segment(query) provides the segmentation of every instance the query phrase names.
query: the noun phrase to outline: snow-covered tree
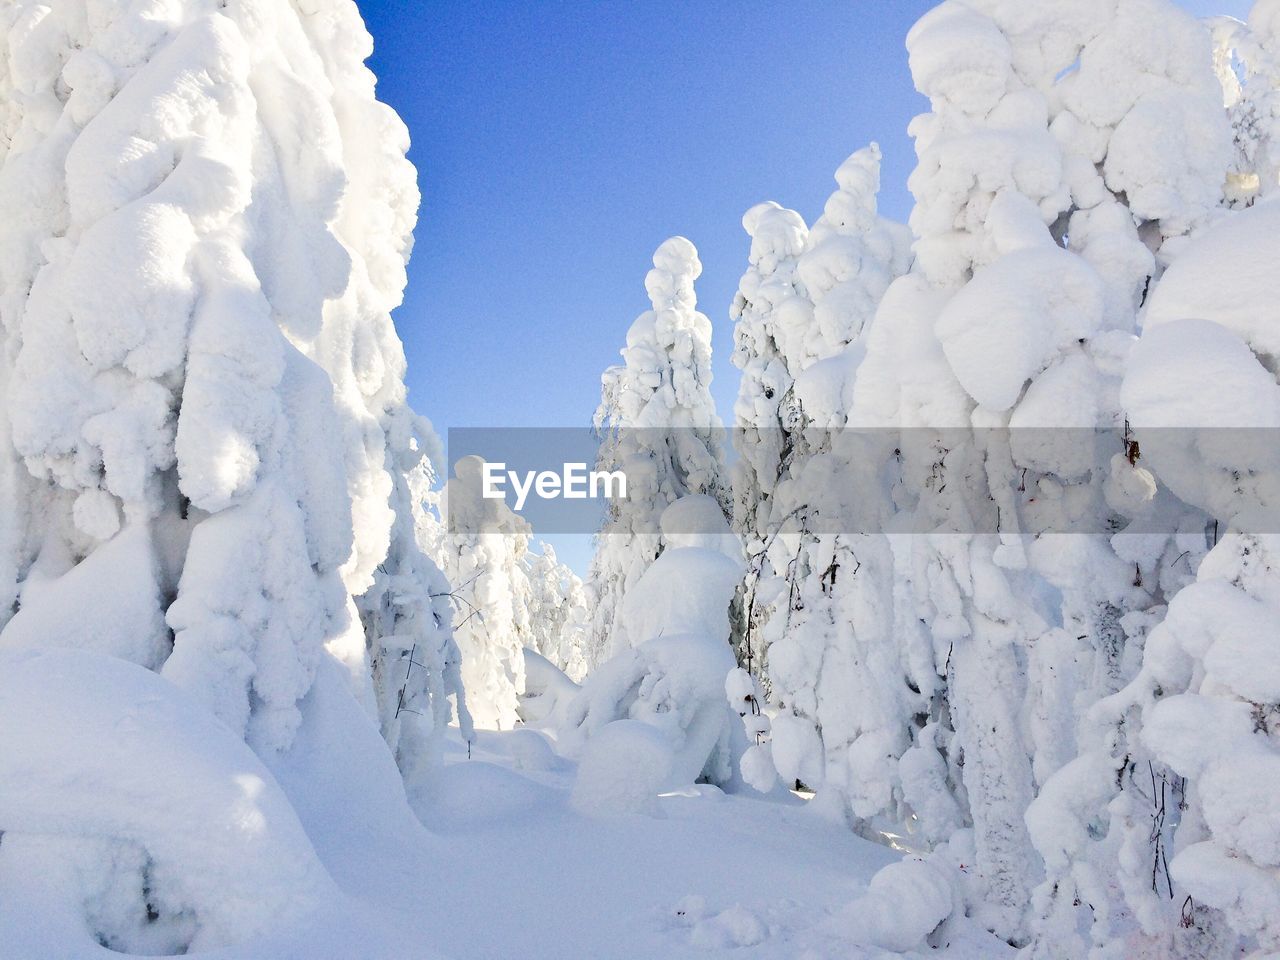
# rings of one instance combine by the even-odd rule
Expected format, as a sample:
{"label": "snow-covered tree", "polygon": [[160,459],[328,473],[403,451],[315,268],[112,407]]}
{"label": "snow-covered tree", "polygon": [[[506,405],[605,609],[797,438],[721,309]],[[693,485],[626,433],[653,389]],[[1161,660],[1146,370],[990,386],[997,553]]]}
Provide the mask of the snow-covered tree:
{"label": "snow-covered tree", "polygon": [[1229,197],[1234,203],[1246,205],[1275,191],[1280,182],[1280,159],[1276,142],[1280,133],[1280,6],[1273,0],[1258,0],[1251,8],[1247,24],[1230,17],[1218,17],[1211,21],[1215,45],[1214,60],[1234,134],[1235,153],[1228,182]]}
{"label": "snow-covered tree", "polygon": [[[350,0],[285,3],[194,0],[45,4],[17,0],[0,11],[0,391],[0,479],[5,501],[0,528],[0,648],[31,651],[71,646],[100,666],[104,699],[84,707],[138,728],[150,714],[105,698],[144,691],[188,727],[147,731],[200,773],[233,765],[264,787],[265,817],[249,807],[225,831],[256,829],[262,843],[282,842],[281,865],[303,858],[295,902],[308,903],[325,874],[273,780],[216,736],[191,739],[202,715],[305,782],[311,757],[290,755],[297,740],[333,722],[367,750],[378,717],[404,774],[421,771],[460,691],[451,639],[432,594],[441,583],[416,540],[412,481],[431,433],[406,407],[403,353],[388,314],[402,296],[418,197],[405,128],[375,96],[368,34]],[[56,835],[84,881],[124,891],[95,923],[121,949],[146,948],[147,932],[124,921],[154,913],[175,932],[165,952],[220,946],[236,936],[235,923],[215,924],[219,883],[196,882],[209,863],[186,861],[168,821],[39,819],[31,831]],[[411,729],[390,710],[392,674],[416,642],[419,668],[403,690],[420,719]],[[402,806],[404,794],[375,750],[358,774],[362,790]],[[136,763],[96,783],[107,810],[135,790]],[[148,786],[151,810],[187,807],[186,785],[163,780]],[[286,870],[260,889],[263,915],[281,908]],[[244,887],[233,895],[251,904],[258,871],[245,861]],[[168,682],[138,679],[139,667],[161,672]],[[20,836],[6,831],[5,856],[14,855]]]}
{"label": "snow-covered tree", "polygon": [[813,326],[812,305],[799,279],[795,265],[807,244],[808,230],[799,214],[770,201],[751,208],[741,220],[751,240],[748,269],[741,279],[729,316],[734,322],[735,349],[732,360],[742,371],[734,412],[734,442],[738,455],[732,474],[733,522],[746,543],[748,570],[739,601],[743,620],[743,646],[737,657],[753,676],[765,676],[764,652],[760,629],[769,605],[756,603],[760,582],[772,578],[765,550],[772,528],[772,496],[779,482],[787,473],[804,425],[793,389],[792,358],[782,349],[786,331],[802,331]]}
{"label": "snow-covered tree", "polygon": [[443,541],[443,520],[434,512],[433,469],[423,447],[427,437],[433,437],[429,423],[419,423],[421,442],[415,436],[404,449],[392,500],[398,512],[388,556],[375,573],[373,586],[357,600],[370,652],[373,693],[384,736],[408,782],[429,771],[439,751],[441,736],[455,715],[465,740],[473,740],[472,722],[466,703],[461,672],[462,655],[452,633],[456,607],[450,583],[434,560]]}
{"label": "snow-covered tree", "polygon": [[559,741],[563,749],[582,758],[573,796],[575,805],[593,812],[643,811],[649,809],[660,791],[685,787],[704,780],[728,788],[740,784],[739,759],[747,745],[741,720],[726,698],[726,681],[735,666],[730,643],[730,602],[742,574],[740,544],[724,516],[724,503],[709,495],[688,495],[666,506],[659,521],[665,548],[623,599],[619,619],[632,643],[586,675],[579,690],[555,695],[567,701],[557,713]]}
{"label": "snow-covered tree", "polygon": [[[1232,956],[1246,943],[1274,950],[1276,887],[1272,852],[1254,839],[1270,831],[1277,805],[1249,790],[1266,779],[1275,754],[1268,673],[1259,661],[1276,603],[1272,527],[1280,497],[1273,431],[1280,423],[1280,393],[1273,370],[1280,346],[1265,306],[1275,294],[1269,265],[1276,257],[1274,204],[1265,203],[1230,217],[1191,240],[1155,287],[1145,312],[1143,334],[1128,363],[1122,397],[1155,485],[1214,520],[1207,537],[1204,521],[1177,539],[1184,550],[1201,557],[1193,585],[1165,580],[1168,614],[1155,607],[1144,617],[1150,630],[1135,680],[1092,712],[1080,756],[1049,781],[1028,818],[1048,862],[1093,913],[1092,946],[1098,957],[1120,956],[1122,943],[1171,957]],[[1073,935],[1081,919],[1062,903],[1046,929],[1046,939]]]}
{"label": "snow-covered tree", "polygon": [[672,237],[658,247],[645,282],[652,308],[639,316],[628,331],[623,364],[609,368],[602,377],[602,400],[594,419],[601,438],[598,469],[623,471],[627,478],[627,499],[611,503],[609,515],[597,536],[597,548],[588,577],[594,610],[586,661],[589,670],[631,644],[619,627],[622,598],[661,552],[663,543],[658,523],[667,505],[688,494],[708,494],[728,505],[722,482],[721,426],[711,394],[711,328],[709,320],[697,310],[694,283],[702,268],[693,244],[683,237]]}
{"label": "snow-covered tree", "polygon": [[449,594],[456,611],[455,636],[462,655],[461,670],[469,711],[476,724],[489,729],[511,729],[518,719],[518,699],[524,688],[524,648],[534,646],[535,640],[530,621],[532,592],[527,565],[531,527],[501,500],[482,497],[482,459],[470,455],[455,463],[455,476],[446,483],[440,508],[444,521],[439,530],[439,539],[433,551],[451,586]]}
{"label": "snow-covered tree", "polygon": [[[1100,497],[1106,479],[1123,486],[1133,468],[1119,453],[1067,441],[1073,431],[1122,427],[1117,381],[1136,313],[1158,266],[1150,251],[1204,221],[1219,202],[1227,162],[1225,121],[1212,72],[1207,31],[1167,3],[1071,4],[946,2],[924,16],[907,38],[913,75],[932,110],[912,123],[920,163],[911,177],[918,269],[891,289],[880,308],[854,385],[851,424],[905,430],[891,460],[905,528],[933,532],[894,539],[898,574],[894,615],[912,688],[929,698],[905,764],[904,797],[919,818],[933,810],[954,828],[971,820],[982,919],[1011,940],[1025,938],[1030,892],[1040,873],[1022,816],[1040,784],[1073,754],[1070,716],[1121,685],[1122,613],[1152,601],[1134,585],[1133,569],[1102,536],[1062,539],[1051,534],[1078,521],[1124,524]],[[1146,561],[1150,567],[1165,553],[1162,539]]]}
{"label": "snow-covered tree", "polygon": [[801,781],[822,793],[822,801],[862,819],[891,815],[895,807],[892,762],[905,746],[910,715],[892,633],[892,565],[884,536],[857,534],[875,528],[882,505],[872,492],[878,478],[862,469],[866,453],[841,433],[857,368],[865,351],[864,335],[877,305],[892,280],[905,271],[909,259],[905,228],[887,222],[876,213],[880,155],[874,144],[852,155],[835,174],[840,188],[831,196],[795,266],[806,294],[806,323],[775,323],[775,332],[794,378],[789,393],[794,409],[784,462],[774,465],[775,483],[767,519],[747,582],[760,646],[771,652],[767,677],[777,710],[769,750],[785,781]]}
{"label": "snow-covered tree", "polygon": [[573,679],[580,680],[585,672],[583,651],[590,621],[590,610],[584,583],[568,566],[558,561],[555,551],[548,543],[539,544],[539,551],[528,559],[530,588],[529,617],[534,649]]}

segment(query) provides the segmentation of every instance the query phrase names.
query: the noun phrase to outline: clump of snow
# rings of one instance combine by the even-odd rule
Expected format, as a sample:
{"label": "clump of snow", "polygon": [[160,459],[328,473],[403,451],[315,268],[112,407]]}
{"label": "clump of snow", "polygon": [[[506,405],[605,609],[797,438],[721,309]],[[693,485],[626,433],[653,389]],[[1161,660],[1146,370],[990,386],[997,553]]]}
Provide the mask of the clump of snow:
{"label": "clump of snow", "polygon": [[934,8],[914,25],[907,37],[911,72],[918,90],[933,100],[958,107],[972,114],[984,114],[997,104],[1007,91],[1012,73],[1012,50],[1007,39],[990,19],[960,3],[944,3]]}
{"label": "clump of snow", "polygon": [[840,916],[855,942],[899,953],[925,948],[925,939],[948,919],[956,909],[956,895],[946,867],[930,859],[910,857],[882,868],[872,877],[867,893],[849,905]]}
{"label": "clump of snow", "polygon": [[610,722],[594,733],[582,753],[571,796],[572,805],[580,812],[597,815],[648,814],[655,812],[658,794],[666,785],[670,777],[673,760],[670,740],[655,726],[638,720],[623,719]]}
{"label": "clump of snow", "polygon": [[1280,357],[1280,331],[1265,310],[1275,286],[1274,275],[1267,267],[1280,253],[1280,240],[1276,239],[1280,223],[1280,204],[1267,201],[1230,216],[1200,235],[1171,265],[1153,291],[1144,315],[1144,332],[1172,322],[1194,319],[1211,321],[1232,332],[1263,357]]}
{"label": "clump of snow", "polygon": [[1280,455],[1263,438],[1280,425],[1280,386],[1243,340],[1230,330],[1210,320],[1187,319],[1162,323],[1147,329],[1133,351],[1121,396],[1147,459],[1153,465],[1158,477],[1180,498],[1227,520],[1248,507],[1277,509],[1275,479],[1280,476]]}
{"label": "clump of snow", "polygon": [[586,675],[580,691],[565,710],[558,738],[570,756],[590,749],[599,733],[621,719],[646,723],[664,742],[669,755],[665,786],[670,789],[686,786],[704,777],[719,785],[737,781],[737,759],[746,747],[740,718],[725,700],[726,679],[736,666],[729,640],[729,607],[743,567],[729,555],[738,549],[716,500],[695,496],[692,503],[677,501],[666,508],[660,522],[672,544],[652,563],[626,597],[620,621],[631,646]]}
{"label": "clump of snow", "polygon": [[777,772],[772,756],[772,745],[768,739],[771,727],[770,721],[764,710],[765,694],[761,684],[746,669],[736,668],[729,673],[725,681],[725,694],[731,708],[742,718],[743,730],[748,745],[739,762],[739,768],[744,782],[759,793],[770,794],[777,786]]}
{"label": "clump of snow", "polygon": [[157,562],[148,525],[138,524],[118,533],[84,560],[65,571],[53,568],[57,561],[54,549],[42,554],[41,562],[33,567],[23,586],[20,609],[0,634],[0,649],[80,648],[125,659],[152,669],[158,668],[169,651],[170,643],[160,610]]}
{"label": "clump of snow", "polygon": [[548,659],[540,654],[526,648],[524,652],[525,674],[525,689],[520,698],[520,717],[527,723],[557,727],[563,720],[564,711],[580,690],[580,686]]}
{"label": "clump of snow", "polygon": [[994,264],[979,269],[972,280],[949,303],[937,320],[937,335],[958,380],[977,402],[998,411],[1014,406],[1028,380],[1042,372],[1068,343],[1087,339],[1100,327],[1103,308],[1103,286],[1094,271],[1078,257],[1047,244],[1043,248],[1022,250],[1003,257]]}
{"label": "clump of snow", "polygon": [[697,922],[691,934],[691,942],[696,946],[705,950],[728,950],[755,946],[763,942],[769,935],[769,929],[761,918],[740,904],[736,904],[712,916]]}
{"label": "clump of snow", "polygon": [[[664,551],[645,574],[625,597],[619,628],[623,636],[635,645],[664,635],[687,634],[727,638],[729,633],[729,602],[741,573],[741,563],[717,549],[702,547],[678,547]],[[696,589],[674,589],[680,584],[697,584]]]}
{"label": "clump of snow", "polygon": [[825,779],[823,748],[822,740],[814,724],[806,718],[787,714],[780,714],[771,720],[771,753],[778,772],[783,781],[789,785],[801,783],[813,789],[820,787]]}
{"label": "clump of snow", "polygon": [[743,781],[758,793],[767,794],[773,791],[779,782],[776,765],[773,759],[771,743],[750,744],[739,762],[739,766]]}

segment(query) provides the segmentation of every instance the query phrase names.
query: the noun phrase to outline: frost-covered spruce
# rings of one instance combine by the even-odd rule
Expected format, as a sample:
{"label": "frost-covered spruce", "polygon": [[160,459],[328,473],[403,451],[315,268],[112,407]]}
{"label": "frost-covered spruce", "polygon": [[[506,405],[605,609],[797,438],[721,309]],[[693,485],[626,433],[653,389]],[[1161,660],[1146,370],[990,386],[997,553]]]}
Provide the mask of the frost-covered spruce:
{"label": "frost-covered spruce", "polygon": [[435,510],[438,498],[433,490],[434,472],[424,449],[427,437],[435,439],[429,423],[419,419],[419,431],[402,450],[392,501],[398,513],[387,557],[375,572],[373,586],[358,599],[365,637],[369,638],[374,701],[384,734],[407,781],[412,782],[428,772],[438,758],[442,736],[454,716],[466,741],[475,739],[461,677],[462,654],[454,637],[455,605],[451,585],[436,561],[444,541],[442,519]]}
{"label": "frost-covered spruce", "polygon": [[769,201],[750,208],[741,221],[751,240],[748,269],[742,276],[729,317],[735,322],[733,363],[742,370],[735,410],[736,443],[740,458],[733,475],[734,523],[752,539],[763,539],[767,531],[768,500],[786,468],[787,437],[798,426],[799,414],[792,390],[793,376],[789,365],[796,359],[783,348],[790,330],[794,338],[812,326],[812,304],[797,275],[796,264],[807,246],[808,230],[800,214]]}
{"label": "frost-covered spruce", "polygon": [[740,598],[743,614],[743,648],[737,652],[739,661],[755,677],[765,676],[764,646],[760,631],[770,605],[757,602],[760,583],[777,575],[769,565],[765,550],[774,524],[772,496],[779,482],[787,474],[802,428],[802,418],[793,388],[792,358],[783,347],[788,331],[802,331],[812,326],[813,309],[795,268],[807,244],[808,230],[799,214],[768,201],[750,208],[741,221],[751,240],[748,270],[742,275],[730,314],[734,327],[735,350],[731,360],[742,372],[734,412],[734,442],[738,455],[732,474],[732,508],[735,527],[743,538],[748,557],[748,570]]}
{"label": "frost-covered spruce", "polygon": [[[359,678],[370,671],[351,596],[368,590],[398,523],[413,538],[409,504],[393,492],[408,457],[403,355],[388,313],[399,302],[418,198],[402,123],[373,96],[373,77],[362,64],[370,41],[352,4],[322,2],[306,18],[281,5],[187,3],[158,16],[135,4],[101,9],[86,18],[32,4],[13,4],[1,205],[6,211],[3,299],[8,437],[11,510],[4,528],[9,588],[28,625],[38,614],[24,584],[86,575],[85,561],[120,572],[112,628],[96,634],[111,652],[163,670],[262,748],[287,747],[320,652],[329,639]],[[257,83],[289,96],[291,105],[253,92]]]}
{"label": "frost-covered spruce", "polygon": [[[1260,784],[1270,782],[1277,749],[1273,720],[1276,698],[1262,652],[1273,629],[1278,596],[1274,523],[1280,504],[1278,457],[1270,436],[1280,424],[1280,391],[1273,370],[1280,343],[1266,307],[1277,293],[1270,265],[1278,255],[1274,204],[1264,203],[1229,217],[1190,242],[1156,287],[1144,317],[1144,332],[1130,359],[1121,395],[1148,463],[1163,488],[1212,517],[1221,540],[1200,563],[1195,583],[1171,595],[1167,616],[1149,633],[1138,678],[1093,711],[1094,737],[1084,743],[1080,757],[1051,780],[1029,816],[1039,847],[1078,883],[1098,917],[1092,932],[1097,957],[1120,956],[1120,939],[1175,957],[1233,956],[1247,943],[1274,951],[1280,915],[1272,837],[1278,804]],[[1186,549],[1204,551],[1203,526],[1197,544],[1188,535]],[[1078,918],[1058,921],[1055,933]]]}
{"label": "frost-covered spruce", "polygon": [[602,376],[602,400],[594,419],[602,440],[597,466],[603,470],[623,470],[627,477],[627,499],[612,506],[598,537],[588,580],[595,606],[586,659],[588,670],[632,644],[619,624],[622,599],[664,547],[658,524],[666,506],[687,494],[709,494],[728,506],[722,483],[721,426],[711,394],[711,324],[696,308],[694,283],[702,268],[693,244],[683,237],[672,237],[658,247],[645,282],[652,308],[639,316],[628,331],[623,364],[609,368]]}
{"label": "frost-covered spruce", "polygon": [[[430,522],[426,504],[432,474],[428,456],[440,457],[440,444],[430,423],[409,409],[404,381],[406,361],[389,312],[401,303],[418,201],[415,172],[405,157],[409,137],[397,114],[374,98],[374,76],[362,63],[372,51],[369,38],[350,4],[331,2],[316,8],[302,21],[321,56],[333,90],[330,98],[340,134],[346,183],[332,229],[351,259],[351,270],[342,296],[326,301],[322,309],[323,327],[311,355],[330,375],[339,411],[346,425],[344,445],[356,546],[342,573],[362,618],[383,730],[405,772],[429,762],[450,719],[452,700],[465,731],[469,726],[459,668],[459,651],[451,636],[451,609],[441,571],[425,553],[424,524]],[[361,657],[355,648],[342,649],[354,673]],[[311,255],[305,250],[291,250],[295,260]]]}
{"label": "frost-covered spruce", "polygon": [[[418,197],[403,124],[374,97],[374,78],[363,65],[372,44],[350,0],[316,0],[305,7],[259,0],[40,4],[17,0],[0,11],[6,41],[0,61],[0,351],[0,482],[6,503],[0,527],[0,646],[12,650],[70,645],[162,672],[196,711],[207,710],[271,764],[282,762],[311,711],[336,708],[349,725],[381,720],[403,770],[417,770],[447,721],[449,693],[460,697],[452,641],[433,597],[440,579],[418,545],[410,479],[432,439],[406,406],[403,354],[388,312],[400,302]],[[410,691],[420,718],[413,731],[388,721],[388,676],[405,640],[422,642]],[[103,836],[81,823],[86,842],[163,844],[165,837]],[[146,890],[147,878],[137,872],[121,889]],[[394,804],[400,788],[370,783]],[[321,676],[338,685],[308,698]]]}
{"label": "frost-covered spruce", "polygon": [[1274,0],[1258,0],[1251,8],[1247,24],[1226,16],[1211,19],[1215,45],[1214,60],[1234,133],[1235,155],[1228,182],[1229,197],[1236,205],[1248,205],[1259,197],[1273,193],[1280,184],[1280,19],[1280,5]]}
{"label": "frost-covered spruce", "polygon": [[457,621],[455,637],[461,653],[461,671],[469,711],[476,724],[487,729],[510,729],[516,725],[519,695],[524,691],[524,648],[537,646],[530,622],[532,593],[527,563],[532,529],[501,500],[482,497],[482,459],[470,455],[458,461],[443,493],[441,513],[448,521],[438,529],[439,540],[431,555],[438,557],[449,583]]}
{"label": "frost-covered spruce", "polygon": [[[1161,778],[1160,795],[1151,797],[1152,805],[1177,805],[1169,825],[1176,839],[1160,852],[1164,883],[1183,908],[1176,922],[1192,926],[1183,937],[1199,949],[1205,940],[1219,945],[1225,957],[1255,944],[1259,955],[1280,950],[1280,807],[1275,788],[1280,779],[1280,673],[1277,669],[1273,637],[1280,614],[1280,537],[1231,529],[1201,564],[1197,581],[1175,597],[1164,622],[1151,633],[1135,695],[1142,695],[1142,744],[1174,775]],[[1143,888],[1143,919],[1166,935],[1179,930],[1166,903],[1153,904]]]}
{"label": "frost-covered spruce", "polygon": [[[914,524],[956,532],[944,536],[899,538],[897,620],[915,687],[929,696],[928,721],[903,761],[911,770],[903,789],[912,808],[971,818],[984,921],[1015,941],[1026,936],[1029,894],[1039,872],[1022,817],[1039,784],[1072,755],[1071,705],[1078,710],[1121,684],[1122,610],[1151,602],[1134,594],[1132,571],[1102,538],[1073,538],[1069,550],[1042,533],[1064,518],[1105,518],[1115,507],[1096,500],[1101,479],[1131,469],[1121,458],[1053,441],[1061,428],[1119,426],[1118,374],[1134,316],[1159,265],[1149,251],[1203,221],[1219,201],[1226,164],[1224,121],[1208,56],[1208,34],[1167,3],[1025,4],[944,3],[920,20],[907,39],[913,76],[933,109],[912,123],[920,162],[912,176],[918,271],[893,287],[881,307],[854,390],[854,423],[910,429],[900,449],[898,502],[908,505]],[[1035,601],[1046,586],[1062,591],[1057,610]],[[1157,566],[1164,542],[1137,563]]]}
{"label": "frost-covered spruce", "polygon": [[575,680],[580,680],[586,671],[583,653],[590,622],[590,609],[584,583],[566,564],[559,561],[553,548],[548,543],[540,543],[539,552],[530,556],[527,563],[530,586],[529,616],[533,649]]}
{"label": "frost-covered spruce", "polygon": [[873,818],[892,819],[899,809],[894,762],[906,745],[912,714],[892,632],[892,563],[884,537],[856,533],[882,524],[879,478],[863,469],[868,451],[842,433],[854,380],[865,349],[864,335],[881,296],[909,262],[906,230],[878,216],[879,150],[873,145],[852,155],[835,174],[840,188],[830,197],[797,264],[809,310],[806,324],[779,324],[777,334],[793,373],[794,423],[786,445],[788,454],[771,500],[762,553],[752,568],[764,574],[756,582],[753,624],[770,655],[768,678],[777,712],[770,749],[783,780],[804,782],[870,832]]}
{"label": "frost-covered spruce", "polygon": [[[1034,360],[1025,390],[1016,364],[1009,385],[1022,390],[1006,422],[1015,430],[1011,454],[1019,485],[1035,492],[1036,502],[1070,503],[1082,479],[1106,491],[1106,502],[1084,504],[1084,512],[1119,530],[1132,516],[1169,533],[1158,536],[1039,536],[1027,548],[1028,573],[1061,592],[1061,602],[1048,612],[1051,629],[1036,639],[1028,659],[1030,742],[1037,790],[1073,756],[1103,748],[1096,725],[1083,720],[1091,705],[1132,678],[1151,615],[1189,579],[1205,548],[1196,517],[1166,494],[1157,495],[1144,463],[1130,463],[1116,451],[1087,462],[1045,443],[1040,427],[1122,426],[1116,388],[1138,312],[1160,289],[1162,268],[1185,244],[1185,236],[1218,215],[1230,146],[1204,28],[1169,3],[1120,2],[1100,7],[979,3],[1008,40],[1014,76],[1033,90],[1047,94],[1049,131],[1061,147],[1062,182],[1069,190],[1069,206],[1057,213],[1041,199],[1039,215],[1066,250],[1077,253],[1098,279],[1070,280],[1065,259],[1059,277],[1042,289],[1052,297],[1101,281],[1101,313],[1075,303],[1071,308],[1077,322],[1093,315],[1093,330],[1077,332],[1078,350],[1063,330],[1054,361]],[[973,322],[980,312],[990,319],[1001,288],[991,280],[1016,260],[1005,252],[1012,243],[990,229],[976,256],[1004,255],[984,270],[980,261],[973,280],[937,323],[947,359],[966,389],[982,406],[1001,408],[1004,399],[979,391],[998,385],[977,371],[984,342],[1009,342],[1015,328]],[[1031,914],[1036,949],[1051,957],[1067,949],[1082,918],[1105,930],[1111,911],[1095,878],[1111,870],[1064,869],[1055,849],[1041,847],[1048,869]],[[985,225],[1023,234],[1029,228],[1003,220],[995,198]],[[1037,533],[1038,510],[1016,503],[1022,530]],[[1024,285],[1033,272],[1020,253],[1018,271]],[[1025,165],[1017,174],[1018,183],[1029,182]],[[937,151],[945,159],[945,134]]]}

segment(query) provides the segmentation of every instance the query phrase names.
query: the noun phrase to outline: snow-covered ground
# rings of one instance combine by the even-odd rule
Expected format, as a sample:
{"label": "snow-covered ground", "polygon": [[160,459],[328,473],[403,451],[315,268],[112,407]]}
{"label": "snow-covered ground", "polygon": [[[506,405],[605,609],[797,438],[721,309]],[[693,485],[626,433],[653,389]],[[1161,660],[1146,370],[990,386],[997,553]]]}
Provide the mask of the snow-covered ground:
{"label": "snow-covered ground", "polygon": [[[0,771],[5,783],[0,815],[12,831],[0,839],[0,958],[96,958],[170,954],[188,942],[203,956],[233,960],[381,960],[590,958],[594,960],[685,957],[854,958],[895,955],[878,948],[903,934],[927,956],[995,959],[1013,951],[966,919],[949,919],[923,943],[925,933],[950,911],[951,891],[912,877],[920,861],[858,837],[790,793],[752,799],[703,784],[663,794],[649,812],[605,816],[579,812],[571,797],[578,765],[560,756],[548,736],[529,728],[480,732],[471,750],[455,727],[446,738],[444,764],[407,796],[398,789],[399,773],[346,687],[336,661],[326,660],[302,708],[302,722],[294,747],[265,765],[224,727],[192,705],[164,678],[113,657],[58,651],[5,655],[0,707],[10,722],[0,734]],[[129,912],[141,860],[147,917]]]}
{"label": "snow-covered ground", "polygon": [[[441,950],[451,956],[498,960],[519,956],[528,960],[740,957],[808,960],[900,955],[857,945],[869,916],[846,912],[878,869],[901,858],[894,850],[856,837],[842,824],[829,823],[796,798],[784,802],[750,799],[704,785],[659,797],[656,814],[598,818],[577,814],[568,801],[574,766],[544,750],[535,731],[521,730],[505,733],[483,732],[469,760],[460,741],[453,742],[433,794],[414,798],[418,810],[431,829],[421,867],[450,879],[447,885],[425,880],[429,903],[413,885],[402,889],[406,909],[421,908]],[[942,950],[925,949],[924,956],[995,959],[1015,952],[973,925],[961,924]]]}
{"label": "snow-covered ground", "polygon": [[[57,815],[49,783],[60,785],[68,818],[94,808],[105,823],[126,816],[153,857],[168,851],[158,835],[175,839],[189,875],[207,875],[228,895],[206,897],[223,913],[232,947],[201,954],[211,958],[341,960],[622,958],[693,957],[859,958],[883,955],[859,946],[865,931],[887,918],[850,910],[876,871],[902,856],[815,815],[800,799],[750,800],[705,785],[661,796],[653,814],[596,818],[576,812],[568,800],[576,766],[555,753],[546,737],[531,729],[481,733],[471,756],[455,727],[447,743],[445,763],[425,791],[409,798],[426,828],[396,799],[377,804],[360,785],[391,785],[396,773],[387,756],[371,749],[372,728],[354,720],[335,671],[324,671],[306,705],[298,745],[269,772],[214,722],[191,717],[163,679],[126,664],[56,653],[5,664],[13,681],[0,695],[7,717],[46,726],[44,738],[31,738],[31,726],[11,727],[3,744],[8,765],[30,759],[28,791],[6,791],[5,817],[19,823],[25,795],[42,818]],[[22,836],[23,847],[0,875],[0,958],[122,958],[88,939],[78,911],[67,908],[77,862],[56,840]],[[964,921],[931,956],[990,958],[1012,952]],[[219,759],[187,770],[184,804],[173,805],[173,775],[196,752]],[[125,707],[75,706],[93,684],[110,690]],[[256,836],[243,825],[259,817],[271,842],[239,849],[235,839]],[[43,762],[44,778],[30,773],[50,749],[59,760]],[[64,697],[47,698],[55,674]],[[234,895],[237,881],[259,899]],[[157,733],[145,734],[147,720],[162,720]],[[108,886],[100,892],[105,913],[113,894]]]}

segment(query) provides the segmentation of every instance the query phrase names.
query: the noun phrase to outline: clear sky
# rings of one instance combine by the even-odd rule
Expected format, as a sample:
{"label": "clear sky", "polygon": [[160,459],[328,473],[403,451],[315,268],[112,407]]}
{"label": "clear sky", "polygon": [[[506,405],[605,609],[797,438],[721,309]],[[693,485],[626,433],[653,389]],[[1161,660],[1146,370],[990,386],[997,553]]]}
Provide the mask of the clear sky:
{"label": "clear sky", "polygon": [[[848,154],[876,139],[885,153],[881,211],[904,220],[911,205],[905,185],[914,157],[905,126],[927,103],[913,91],[903,42],[909,26],[934,3],[918,0],[357,0],[376,42],[371,66],[379,78],[379,96],[397,109],[409,127],[423,198],[406,301],[394,316],[408,354],[411,401],[438,427],[587,425],[599,398],[599,374],[617,358],[630,322],[649,305],[642,284],[655,246],[671,234],[684,234],[698,246],[705,271],[698,285],[699,305],[714,323],[714,392],[723,418],[730,418],[737,383],[728,310],[749,251],[739,218],[752,204],[772,198],[813,222],[834,185],[831,174]],[[1248,0],[1185,0],[1194,13],[1245,14]],[[583,544],[556,542],[578,569],[585,564]]]}

